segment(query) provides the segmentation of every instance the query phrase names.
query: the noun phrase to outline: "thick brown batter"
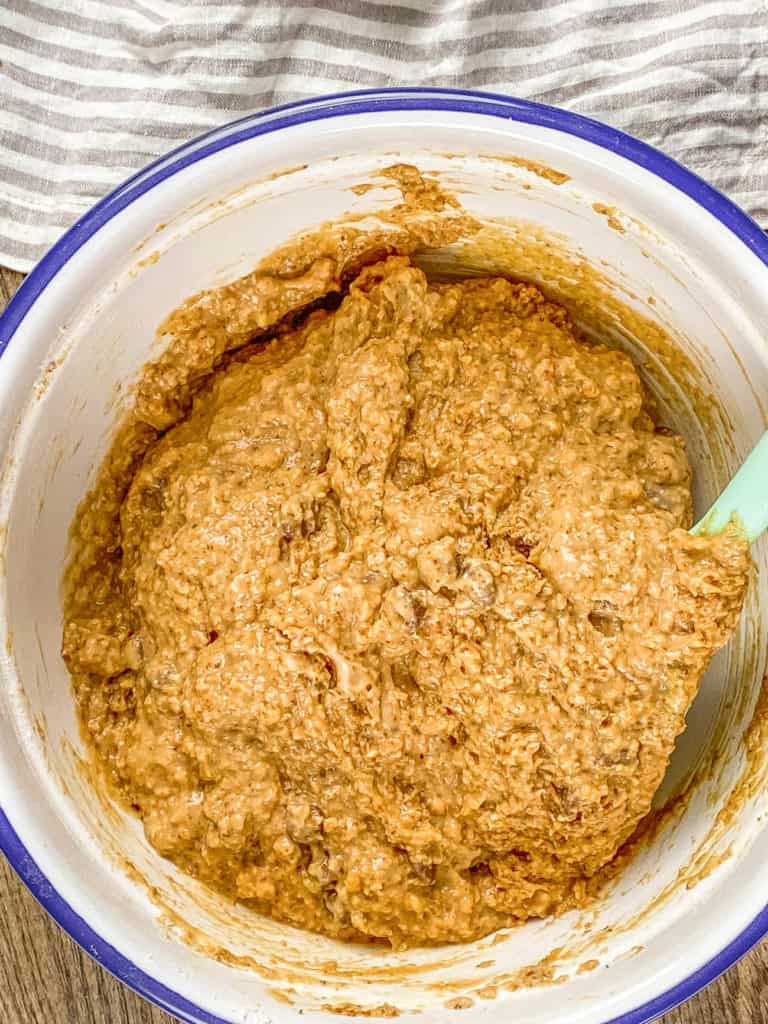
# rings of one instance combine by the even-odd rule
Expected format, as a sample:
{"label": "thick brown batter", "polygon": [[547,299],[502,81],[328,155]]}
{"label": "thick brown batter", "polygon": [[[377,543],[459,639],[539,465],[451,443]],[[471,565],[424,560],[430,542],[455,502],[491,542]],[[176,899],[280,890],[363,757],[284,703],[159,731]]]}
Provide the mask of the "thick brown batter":
{"label": "thick brown batter", "polygon": [[749,552],[741,539],[690,537],[690,472],[682,440],[652,421],[642,384],[627,355],[578,341],[564,312],[533,288],[497,278],[431,286],[406,257],[392,256],[360,272],[336,311],[320,310],[270,344],[247,347],[203,380],[189,412],[177,389],[190,364],[206,369],[254,332],[245,310],[262,309],[259,329],[332,286],[333,270],[319,260],[297,286],[251,284],[196,304],[175,322],[188,351],[158,362],[145,378],[136,416],[117,441],[101,481],[78,514],[63,644],[88,734],[114,785],[142,818],[148,838],[160,852],[217,889],[285,922],[346,939],[387,941],[396,946],[470,940],[503,925],[573,905],[647,812],[703,670],[736,623],[746,584]]}

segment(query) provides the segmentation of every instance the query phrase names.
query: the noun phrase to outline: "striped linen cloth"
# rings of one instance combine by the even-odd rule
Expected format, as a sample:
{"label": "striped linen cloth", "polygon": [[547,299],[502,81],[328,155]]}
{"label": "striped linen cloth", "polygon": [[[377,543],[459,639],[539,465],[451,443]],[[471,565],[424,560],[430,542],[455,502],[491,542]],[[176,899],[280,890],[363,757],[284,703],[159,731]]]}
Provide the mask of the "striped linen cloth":
{"label": "striped linen cloth", "polygon": [[424,85],[487,89],[556,104],[606,121],[666,150],[730,195],[763,225],[768,228],[768,0],[443,0],[23,0],[0,0],[0,264],[25,271],[92,202],[148,161],[206,129],[274,104],[359,87]]}

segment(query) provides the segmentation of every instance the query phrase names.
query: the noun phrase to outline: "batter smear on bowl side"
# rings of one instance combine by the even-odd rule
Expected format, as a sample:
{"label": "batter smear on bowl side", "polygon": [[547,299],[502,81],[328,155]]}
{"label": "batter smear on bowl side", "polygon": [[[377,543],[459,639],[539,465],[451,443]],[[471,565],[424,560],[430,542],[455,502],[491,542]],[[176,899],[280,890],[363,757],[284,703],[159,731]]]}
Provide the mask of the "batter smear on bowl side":
{"label": "batter smear on bowl side", "polygon": [[[148,839],[160,853],[219,891],[281,921],[347,940],[389,942],[394,948],[471,940],[507,924],[572,907],[646,814],[706,665],[737,622],[749,571],[748,546],[734,534],[691,537],[690,471],[682,439],[655,422],[640,377],[626,354],[578,339],[566,312],[531,286],[497,278],[435,284],[403,255],[387,255],[360,270],[332,301],[307,303],[332,290],[333,271],[319,258],[300,279],[250,278],[191,302],[170,319],[181,346],[148,369],[133,413],[76,519],[67,582],[64,645],[85,732],[116,793],[141,816]],[[279,336],[245,344],[280,317]],[[284,315],[302,304],[306,315],[291,322]]]}

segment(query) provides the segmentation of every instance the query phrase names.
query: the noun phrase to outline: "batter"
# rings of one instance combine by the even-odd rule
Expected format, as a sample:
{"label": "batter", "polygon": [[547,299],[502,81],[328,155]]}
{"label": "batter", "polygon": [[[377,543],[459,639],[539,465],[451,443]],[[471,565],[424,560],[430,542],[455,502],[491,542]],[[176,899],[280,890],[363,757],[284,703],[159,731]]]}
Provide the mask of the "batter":
{"label": "batter", "polygon": [[434,285],[406,257],[393,255],[360,270],[344,295],[283,326],[279,338],[245,346],[255,327],[243,311],[260,309],[259,329],[332,286],[333,271],[320,260],[298,281],[245,284],[189,307],[174,324],[186,348],[157,362],[145,376],[135,416],[116,442],[98,484],[77,515],[63,645],[87,734],[116,791],[137,812],[155,849],[204,882],[278,920],[335,937],[401,947],[471,940],[500,927],[574,906],[649,809],[704,668],[737,623],[749,567],[747,545],[735,535],[691,537],[690,470],[681,438],[655,423],[639,376],[626,354],[578,340],[566,312],[531,286],[493,278]]}

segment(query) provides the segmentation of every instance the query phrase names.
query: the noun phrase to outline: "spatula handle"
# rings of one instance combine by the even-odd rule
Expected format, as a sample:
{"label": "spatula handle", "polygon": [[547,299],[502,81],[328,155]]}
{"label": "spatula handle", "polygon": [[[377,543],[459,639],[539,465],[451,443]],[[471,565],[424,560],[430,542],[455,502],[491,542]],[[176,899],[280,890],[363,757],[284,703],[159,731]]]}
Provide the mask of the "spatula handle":
{"label": "spatula handle", "polygon": [[690,531],[694,534],[699,533],[716,534],[721,532],[732,522],[736,528],[742,532],[751,543],[768,527],[768,431],[762,437],[708,512]]}

